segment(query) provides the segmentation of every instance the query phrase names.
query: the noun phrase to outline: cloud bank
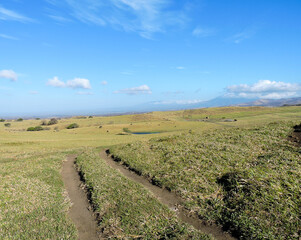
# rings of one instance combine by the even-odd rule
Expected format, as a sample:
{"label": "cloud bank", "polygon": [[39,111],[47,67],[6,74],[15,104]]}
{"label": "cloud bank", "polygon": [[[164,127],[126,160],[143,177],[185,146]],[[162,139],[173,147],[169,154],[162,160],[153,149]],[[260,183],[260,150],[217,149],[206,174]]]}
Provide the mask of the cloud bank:
{"label": "cloud bank", "polygon": [[114,93],[119,94],[135,95],[142,94],[152,94],[152,92],[149,86],[145,85],[141,85],[141,86],[130,88],[122,89],[114,92]]}
{"label": "cloud bank", "polygon": [[273,99],[277,99],[291,97],[295,97],[301,95],[301,84],[297,83],[287,83],[279,81],[279,82],[267,80],[261,80],[256,83],[252,85],[244,84],[228,86],[226,89],[226,95],[230,97],[254,98]]}
{"label": "cloud bank", "polygon": [[47,85],[50,86],[61,88],[71,88],[76,89],[80,88],[85,89],[91,89],[90,81],[88,79],[80,78],[74,78],[73,80],[69,80],[66,82],[64,82],[58,79],[58,77],[54,77],[54,78],[48,80]]}
{"label": "cloud bank", "polygon": [[1,70],[0,73],[0,78],[3,78],[8,79],[12,81],[17,81],[18,77],[18,75],[12,70]]}

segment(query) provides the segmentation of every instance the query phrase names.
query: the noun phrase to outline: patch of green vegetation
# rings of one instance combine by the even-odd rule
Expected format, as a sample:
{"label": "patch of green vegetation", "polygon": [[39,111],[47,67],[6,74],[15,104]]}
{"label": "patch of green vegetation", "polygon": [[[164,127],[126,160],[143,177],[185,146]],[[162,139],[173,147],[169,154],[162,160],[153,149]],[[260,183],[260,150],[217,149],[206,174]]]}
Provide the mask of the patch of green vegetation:
{"label": "patch of green vegetation", "polygon": [[111,151],[116,157],[160,186],[167,187],[181,196],[185,201],[185,206],[193,211],[198,213],[201,218],[216,222],[230,229],[242,239],[299,239],[301,234],[300,208],[301,204],[301,170],[300,149],[287,141],[287,137],[296,123],[290,122],[278,122],[259,127],[243,129],[235,128],[211,131],[202,134],[191,131],[178,135],[112,147]]}
{"label": "patch of green vegetation", "polygon": [[71,124],[66,127],[68,129],[72,129],[77,128],[80,126],[76,123],[73,123]]}
{"label": "patch of green vegetation", "polygon": [[5,119],[0,119],[0,122],[5,122]]}
{"label": "patch of green vegetation", "polygon": [[35,126],[37,127],[31,127],[27,128],[27,131],[40,131],[44,130],[44,128],[40,126]]}
{"label": "patch of green vegetation", "polygon": [[127,128],[123,128],[123,132],[127,133],[131,133],[131,131]]}
{"label": "patch of green vegetation", "polygon": [[10,127],[11,125],[11,123],[5,123],[4,126],[6,127]]}
{"label": "patch of green vegetation", "polygon": [[98,153],[94,151],[88,151],[78,156],[76,162],[83,174],[87,186],[90,192],[93,203],[100,218],[100,226],[103,231],[104,237],[109,238],[113,236],[117,239],[208,239],[212,239],[207,235],[203,234],[184,224],[179,223],[174,213],[160,203],[146,190],[140,185],[128,179],[115,170],[109,167],[104,160],[100,159]]}
{"label": "patch of green vegetation", "polygon": [[48,125],[54,125],[58,123],[58,120],[55,118],[51,118],[47,124]]}
{"label": "patch of green vegetation", "polygon": [[67,154],[54,152],[46,152],[43,154],[36,153],[32,154],[21,154],[6,158],[1,157],[0,162],[0,230],[0,239],[6,240],[13,239],[25,240],[30,239],[77,239],[77,232],[75,227],[69,218],[67,218],[67,211],[71,204],[66,196],[60,174],[61,164],[63,158],[64,160]]}
{"label": "patch of green vegetation", "polygon": [[23,118],[19,118],[15,121],[22,122],[23,120]]}

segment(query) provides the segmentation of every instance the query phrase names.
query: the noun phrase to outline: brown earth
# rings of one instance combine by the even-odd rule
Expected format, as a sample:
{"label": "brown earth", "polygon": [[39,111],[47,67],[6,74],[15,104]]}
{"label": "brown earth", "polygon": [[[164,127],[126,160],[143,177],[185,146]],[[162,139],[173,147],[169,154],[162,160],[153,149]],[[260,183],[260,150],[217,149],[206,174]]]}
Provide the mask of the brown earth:
{"label": "brown earth", "polygon": [[80,177],[75,167],[75,155],[69,155],[66,160],[63,164],[62,175],[63,181],[69,197],[72,203],[72,205],[69,211],[69,215],[72,220],[76,226],[78,231],[79,240],[97,240],[101,239],[98,233],[97,222],[95,218],[91,209],[91,205],[89,203],[87,195],[83,187],[80,187],[83,185],[80,179]]}
{"label": "brown earth", "polygon": [[167,206],[172,210],[176,212],[177,216],[181,221],[186,223],[190,225],[204,233],[211,234],[215,239],[220,240],[232,240],[236,239],[227,232],[223,231],[222,228],[216,225],[208,223],[199,219],[197,215],[192,213],[188,210],[182,207],[183,200],[179,198],[176,194],[167,190],[154,185],[145,178],[130,170],[125,166],[115,161],[111,155],[109,155],[109,150],[100,152],[100,157],[106,161],[108,165],[115,169],[120,171],[123,175],[132,180],[143,185],[146,188],[162,203]]}
{"label": "brown earth", "polygon": [[293,128],[295,129],[292,133],[288,138],[290,141],[299,146],[301,146],[301,124],[299,125],[297,125]]}

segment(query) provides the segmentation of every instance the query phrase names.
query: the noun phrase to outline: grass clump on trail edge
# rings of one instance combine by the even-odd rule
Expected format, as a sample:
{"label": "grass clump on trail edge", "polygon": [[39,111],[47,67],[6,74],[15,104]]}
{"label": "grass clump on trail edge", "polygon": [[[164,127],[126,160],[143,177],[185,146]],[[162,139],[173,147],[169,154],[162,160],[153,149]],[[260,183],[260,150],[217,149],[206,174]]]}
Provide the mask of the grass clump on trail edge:
{"label": "grass clump on trail edge", "polygon": [[160,203],[145,189],[140,185],[128,179],[115,170],[109,167],[104,160],[100,159],[99,154],[94,151],[88,151],[77,157],[76,162],[82,174],[88,188],[91,194],[92,201],[99,216],[100,223],[99,224],[105,238],[124,239],[212,239],[207,235],[203,234],[185,224],[179,223],[174,213]]}
{"label": "grass clump on trail edge", "polygon": [[201,218],[219,223],[230,229],[241,239],[300,239],[301,231],[300,209],[301,205],[301,167],[300,148],[287,141],[287,136],[291,133],[296,122],[278,122],[255,128],[243,129],[234,128],[230,129],[216,130],[201,134],[191,132],[179,135],[116,146],[110,149],[114,156],[158,185],[168,188],[180,195],[184,199],[186,207],[199,214]]}

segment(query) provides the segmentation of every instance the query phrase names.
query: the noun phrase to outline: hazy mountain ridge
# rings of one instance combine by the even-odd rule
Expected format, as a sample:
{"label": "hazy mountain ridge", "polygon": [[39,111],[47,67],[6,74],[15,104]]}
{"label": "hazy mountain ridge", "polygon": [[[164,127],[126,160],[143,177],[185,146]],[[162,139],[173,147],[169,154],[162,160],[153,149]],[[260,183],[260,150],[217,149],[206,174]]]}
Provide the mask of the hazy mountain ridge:
{"label": "hazy mountain ridge", "polygon": [[252,101],[245,103],[238,104],[238,106],[270,106],[274,107],[288,105],[297,105],[301,104],[301,97],[298,97],[294,98],[276,99],[257,99],[259,100]]}

